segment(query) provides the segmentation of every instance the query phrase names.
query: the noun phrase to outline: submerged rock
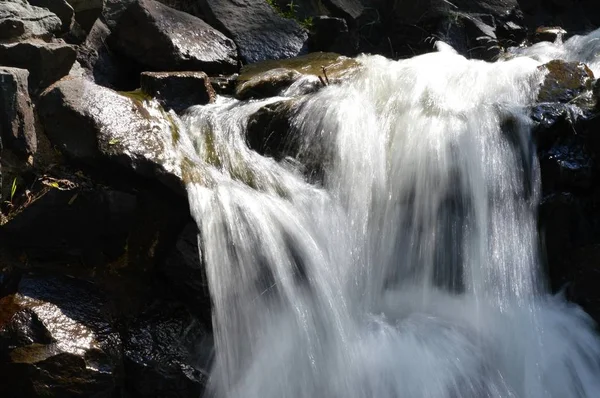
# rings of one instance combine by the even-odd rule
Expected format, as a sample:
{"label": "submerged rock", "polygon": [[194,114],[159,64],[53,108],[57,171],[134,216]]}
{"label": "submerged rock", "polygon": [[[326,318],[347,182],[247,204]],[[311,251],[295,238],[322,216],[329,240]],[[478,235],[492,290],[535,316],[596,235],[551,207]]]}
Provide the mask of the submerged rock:
{"label": "submerged rock", "polygon": [[229,73],[237,71],[237,54],[234,42],[198,18],[180,11],[173,9],[153,0],[136,0],[123,12],[114,29],[114,36],[111,42],[114,48],[126,56],[134,59],[141,64],[151,69],[164,71],[195,70],[213,74]]}
{"label": "submerged rock", "polygon": [[[30,5],[27,1],[21,0],[3,0],[0,9],[0,42],[5,41],[14,41],[32,38],[49,39],[56,33],[60,31],[62,24],[61,20],[52,12],[47,9]],[[4,58],[0,55],[0,59]]]}
{"label": "submerged rock", "polygon": [[247,129],[247,143],[250,148],[262,154],[272,157],[279,160],[289,155],[295,155],[297,151],[297,143],[294,139],[294,134],[291,128],[291,118],[295,111],[295,107],[299,104],[297,100],[291,99],[268,104],[261,108],[249,118]]}
{"label": "submerged rock", "polygon": [[216,95],[207,75],[202,72],[143,72],[140,77],[141,90],[154,98],[166,109],[172,109],[178,112],[182,111],[193,105],[204,105],[213,102]]}
{"label": "submerged rock", "polygon": [[23,69],[0,67],[0,150],[3,148],[10,148],[24,155],[35,153],[37,148],[37,141],[35,133],[33,106],[29,95],[28,86],[29,71]]}
{"label": "submerged rock", "polygon": [[4,376],[4,381],[0,385],[0,395],[10,397],[14,396],[41,397],[48,396],[77,397],[82,396],[111,397],[116,393],[122,376],[120,346],[120,340],[110,320],[110,315],[107,311],[105,298],[90,284],[65,277],[54,277],[38,275],[26,275],[21,278],[14,292],[0,299],[0,370]]}
{"label": "submerged rock", "polygon": [[179,128],[177,122],[159,107],[145,104],[147,97],[140,93],[130,93],[125,96],[107,88],[102,87],[82,78],[63,79],[51,87],[41,96],[39,104],[39,113],[50,141],[73,160],[84,162],[101,170],[105,168],[116,168],[123,171],[132,171],[141,176],[162,182],[179,193],[183,193],[183,186],[180,177],[178,154],[171,148],[179,140]]}
{"label": "submerged rock", "polygon": [[284,18],[278,14],[266,1],[246,0],[202,0],[201,3],[208,22],[222,31],[232,38],[236,44],[243,62],[247,64],[272,59],[290,58],[306,52],[306,42],[309,34],[295,20]]}
{"label": "submerged rock", "polygon": [[3,65],[15,67],[29,70],[29,88],[32,93],[36,93],[52,84],[68,74],[74,63],[76,58],[76,52],[74,46],[69,45],[62,43],[47,43],[30,41],[32,42],[22,42],[10,44],[0,44],[0,59]]}

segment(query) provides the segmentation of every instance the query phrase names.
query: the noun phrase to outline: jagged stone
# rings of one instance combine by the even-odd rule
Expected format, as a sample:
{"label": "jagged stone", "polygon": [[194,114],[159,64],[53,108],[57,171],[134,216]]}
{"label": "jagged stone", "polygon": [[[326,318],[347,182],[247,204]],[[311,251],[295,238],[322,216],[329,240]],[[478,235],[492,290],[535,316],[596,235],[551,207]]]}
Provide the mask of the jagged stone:
{"label": "jagged stone", "polygon": [[35,154],[37,147],[37,142],[35,132],[33,106],[29,95],[28,86],[29,71],[23,69],[3,67],[0,67],[0,149],[5,148],[13,150],[24,155]]}
{"label": "jagged stone", "polygon": [[62,22],[55,14],[44,8],[33,6],[23,0],[2,0],[0,8],[0,42],[5,41],[12,42],[31,38],[50,39],[53,35],[61,30]]}
{"label": "jagged stone", "polygon": [[28,0],[29,4],[33,5],[38,7],[47,9],[59,17],[62,23],[61,32],[68,32],[71,28],[74,19],[74,11],[71,5],[65,0]]}

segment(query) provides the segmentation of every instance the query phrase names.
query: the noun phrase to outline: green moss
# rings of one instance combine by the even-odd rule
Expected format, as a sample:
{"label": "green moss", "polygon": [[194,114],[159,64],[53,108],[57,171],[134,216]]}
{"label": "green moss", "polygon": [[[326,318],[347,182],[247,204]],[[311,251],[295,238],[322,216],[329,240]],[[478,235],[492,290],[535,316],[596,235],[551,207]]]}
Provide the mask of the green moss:
{"label": "green moss", "polygon": [[127,97],[136,101],[142,102],[151,100],[152,98],[151,96],[139,89],[132,91],[118,91],[119,94]]}
{"label": "green moss", "polygon": [[290,1],[281,7],[281,3],[276,0],[266,0],[267,4],[278,14],[284,18],[295,20],[297,22],[303,27],[308,30],[312,30],[313,24],[312,17],[301,19],[298,13],[298,5],[294,3],[294,0],[288,0]]}

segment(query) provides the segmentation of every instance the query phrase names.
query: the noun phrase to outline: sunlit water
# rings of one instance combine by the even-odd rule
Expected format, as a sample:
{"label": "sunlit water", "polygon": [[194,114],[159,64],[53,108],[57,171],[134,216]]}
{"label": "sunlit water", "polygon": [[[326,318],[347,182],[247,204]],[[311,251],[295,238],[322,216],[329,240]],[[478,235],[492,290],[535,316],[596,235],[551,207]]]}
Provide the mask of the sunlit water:
{"label": "sunlit water", "polygon": [[[534,100],[543,77],[538,61],[524,57],[497,63],[469,61],[440,43],[442,51],[397,62],[377,56],[358,57],[363,69],[350,82],[322,89],[316,94],[297,99],[290,133],[298,152],[279,162],[250,150],[246,144],[247,119],[263,105],[282,98],[242,103],[221,97],[216,104],[190,108],[183,120],[190,132],[181,141],[186,152],[186,172],[191,210],[199,226],[202,256],[206,264],[212,298],[216,356],[206,396],[233,398],[367,398],[600,397],[600,346],[591,321],[579,308],[549,294],[540,268],[536,216],[540,187],[538,166],[530,136],[527,106]],[[309,164],[323,172],[309,173]]]}

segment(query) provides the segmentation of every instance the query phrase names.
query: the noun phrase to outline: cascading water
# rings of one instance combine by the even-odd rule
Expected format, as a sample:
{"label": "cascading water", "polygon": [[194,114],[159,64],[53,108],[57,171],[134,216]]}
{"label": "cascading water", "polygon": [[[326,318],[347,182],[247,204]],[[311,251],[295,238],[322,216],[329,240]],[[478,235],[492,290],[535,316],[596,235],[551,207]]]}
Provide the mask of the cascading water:
{"label": "cascading water", "polygon": [[303,164],[317,164],[323,175],[315,182],[305,177],[304,166],[297,160],[274,161],[247,148],[245,126],[250,115],[270,101],[243,102],[221,98],[215,104],[190,108],[183,120],[189,133],[184,139],[190,206],[200,229],[202,255],[206,264],[213,304],[216,356],[207,395],[226,398],[375,397],[471,398],[491,397],[596,397],[600,392],[600,346],[590,319],[577,307],[547,293],[540,270],[535,220],[539,193],[539,171],[530,139],[526,107],[534,100],[543,77],[535,60],[525,57],[497,63],[469,61],[440,43],[441,51],[401,61],[391,61],[378,56],[360,56],[361,69],[352,80],[296,100],[292,131]]}

